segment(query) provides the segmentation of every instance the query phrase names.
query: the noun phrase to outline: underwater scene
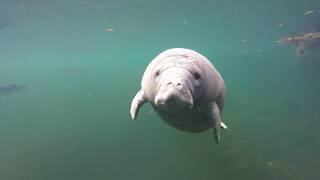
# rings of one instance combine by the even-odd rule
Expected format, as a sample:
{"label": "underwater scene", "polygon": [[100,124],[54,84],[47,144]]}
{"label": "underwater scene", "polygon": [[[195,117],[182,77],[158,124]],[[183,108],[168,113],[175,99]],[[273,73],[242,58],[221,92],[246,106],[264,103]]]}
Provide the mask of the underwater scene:
{"label": "underwater scene", "polygon": [[[0,0],[0,180],[193,180],[316,180],[320,178],[320,0],[312,0],[133,0]],[[174,88],[191,106],[186,110],[177,104],[167,107],[166,101],[156,101],[153,92],[159,91],[158,81],[149,80],[143,84],[151,91],[142,95],[138,93],[141,88],[142,78],[150,62],[162,52],[173,48],[183,48],[190,49],[206,57],[221,75],[195,74],[192,80],[189,70],[178,68],[160,76],[162,82],[168,78],[172,80],[182,79],[181,91]],[[192,120],[196,122],[181,130],[177,121],[173,122],[159,113],[158,104],[165,106],[173,119]],[[223,77],[225,87],[223,91],[224,105],[222,110],[218,95],[207,93],[222,88],[222,84],[209,82]],[[205,109],[200,111],[207,115],[196,113],[182,116],[182,112],[189,112],[202,102],[210,100]],[[212,117],[205,128],[201,117]],[[194,56],[187,53],[178,56],[184,59]],[[146,77],[152,79],[154,75],[146,73]],[[183,83],[190,83],[186,91]],[[163,71],[154,73],[157,77]]]}

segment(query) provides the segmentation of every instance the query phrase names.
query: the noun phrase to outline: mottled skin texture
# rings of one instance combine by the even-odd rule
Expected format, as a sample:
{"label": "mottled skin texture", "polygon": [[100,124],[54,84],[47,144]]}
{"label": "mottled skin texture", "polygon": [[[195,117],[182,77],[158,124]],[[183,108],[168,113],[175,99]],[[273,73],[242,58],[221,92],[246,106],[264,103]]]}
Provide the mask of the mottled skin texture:
{"label": "mottled skin texture", "polygon": [[203,56],[192,50],[180,48],[176,48],[167,50],[158,55],[148,66],[143,76],[141,86],[142,87],[133,100],[130,112],[133,119],[135,119],[140,108],[145,102],[149,102],[163,120],[170,125],[178,129],[189,132],[202,132],[207,130],[213,128],[216,142],[219,143],[220,139],[220,127],[226,129],[226,126],[221,121],[220,115],[223,109],[226,93],[224,81],[219,73],[209,61]]}

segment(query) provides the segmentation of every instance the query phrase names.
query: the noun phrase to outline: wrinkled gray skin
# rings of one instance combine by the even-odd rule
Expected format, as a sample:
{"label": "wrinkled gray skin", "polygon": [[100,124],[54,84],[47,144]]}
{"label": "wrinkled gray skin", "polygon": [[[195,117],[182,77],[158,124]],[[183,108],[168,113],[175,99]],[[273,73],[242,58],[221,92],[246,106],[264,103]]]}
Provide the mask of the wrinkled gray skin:
{"label": "wrinkled gray skin", "polygon": [[137,93],[132,102],[130,111],[132,119],[136,119],[139,110],[144,103],[149,102],[163,120],[170,125],[178,129],[189,132],[203,132],[213,127],[215,142],[220,143],[220,128],[227,129],[226,125],[222,122],[220,116],[223,109],[226,93],[224,81],[219,73],[209,61],[203,56],[192,50],[180,48],[173,48],[165,51],[158,55],[148,66],[142,78],[142,89]]}

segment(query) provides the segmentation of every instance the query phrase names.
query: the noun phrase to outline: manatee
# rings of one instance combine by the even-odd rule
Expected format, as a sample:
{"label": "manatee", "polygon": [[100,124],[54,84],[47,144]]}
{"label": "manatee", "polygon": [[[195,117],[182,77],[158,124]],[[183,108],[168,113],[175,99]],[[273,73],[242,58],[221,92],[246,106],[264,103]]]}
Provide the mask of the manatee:
{"label": "manatee", "polygon": [[221,129],[227,129],[227,127],[221,120],[221,115],[224,106],[226,95],[226,90],[224,80],[220,74],[206,57],[190,49],[178,48],[173,48],[163,52],[153,59],[147,67],[142,78],[141,88],[135,96],[132,101],[130,112],[132,119],[136,119],[137,115],[143,104],[149,102],[161,119],[171,126],[183,131],[196,133],[205,131],[212,128],[216,143],[219,143],[221,138]]}

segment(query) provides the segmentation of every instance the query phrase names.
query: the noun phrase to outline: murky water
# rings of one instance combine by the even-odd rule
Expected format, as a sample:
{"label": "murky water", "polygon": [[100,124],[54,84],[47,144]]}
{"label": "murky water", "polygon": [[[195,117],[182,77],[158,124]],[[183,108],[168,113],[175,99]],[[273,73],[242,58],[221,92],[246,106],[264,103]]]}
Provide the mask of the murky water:
{"label": "murky water", "polygon": [[[153,179],[209,180],[218,179],[320,179],[320,173],[320,70],[319,53],[310,53],[302,57],[297,55],[293,46],[275,43],[280,38],[308,31],[320,31],[320,4],[319,0],[295,1],[256,0],[236,1],[207,0],[201,1],[139,0],[135,1],[71,0],[44,1],[36,0],[0,0],[0,86],[15,85],[27,85],[25,90],[0,93],[0,179],[16,180],[73,179]],[[193,49],[208,57],[223,76],[227,86],[228,96],[222,119],[230,128],[222,134],[222,143],[218,145],[214,142],[212,131],[196,134],[182,132],[169,126],[162,121],[149,105],[143,107],[136,122],[131,121],[129,110],[132,98],[139,89],[142,75],[149,62],[162,51],[174,47],[181,47]]]}

